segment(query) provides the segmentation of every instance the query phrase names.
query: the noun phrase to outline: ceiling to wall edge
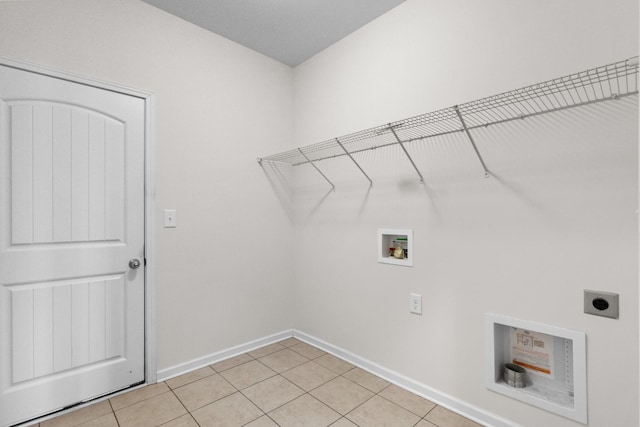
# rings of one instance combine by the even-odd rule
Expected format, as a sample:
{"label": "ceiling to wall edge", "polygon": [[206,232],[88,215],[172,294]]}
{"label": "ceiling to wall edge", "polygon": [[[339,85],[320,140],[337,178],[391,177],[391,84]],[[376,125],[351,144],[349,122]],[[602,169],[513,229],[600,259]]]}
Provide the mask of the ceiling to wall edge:
{"label": "ceiling to wall edge", "polygon": [[184,20],[228,39],[291,67],[295,67],[403,3],[406,0],[361,0],[355,1],[333,0],[297,1],[267,0],[180,0],[142,0],[149,4]]}
{"label": "ceiling to wall edge", "polygon": [[373,181],[352,155],[365,151],[396,145],[401,147],[423,184],[424,178],[404,145],[410,142],[460,132],[465,133],[475,153],[484,177],[490,177],[489,172],[471,134],[471,130],[562,110],[638,94],[638,74],[639,62],[638,56],[506,92],[371,128],[328,140],[256,159],[263,168],[265,162],[275,165],[297,166],[309,163],[335,190],[335,184],[315,165],[317,161],[347,156],[373,186]]}

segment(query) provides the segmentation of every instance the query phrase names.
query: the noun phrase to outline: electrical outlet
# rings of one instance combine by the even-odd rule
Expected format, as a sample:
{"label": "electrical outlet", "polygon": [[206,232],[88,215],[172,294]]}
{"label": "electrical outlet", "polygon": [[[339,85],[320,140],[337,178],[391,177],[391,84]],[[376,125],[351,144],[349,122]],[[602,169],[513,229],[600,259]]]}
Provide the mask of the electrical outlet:
{"label": "electrical outlet", "polygon": [[410,294],[409,307],[411,313],[422,315],[422,296],[417,294]]}
{"label": "electrical outlet", "polygon": [[617,319],[619,316],[619,295],[615,293],[589,290],[584,290],[584,313]]}

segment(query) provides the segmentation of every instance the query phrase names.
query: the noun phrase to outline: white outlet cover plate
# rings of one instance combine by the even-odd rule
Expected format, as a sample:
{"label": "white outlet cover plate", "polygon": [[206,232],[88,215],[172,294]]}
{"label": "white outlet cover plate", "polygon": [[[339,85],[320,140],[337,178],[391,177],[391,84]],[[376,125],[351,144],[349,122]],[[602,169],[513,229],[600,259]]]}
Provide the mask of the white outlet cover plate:
{"label": "white outlet cover plate", "polygon": [[410,312],[416,314],[422,314],[422,296],[417,294],[410,294],[409,305]]}

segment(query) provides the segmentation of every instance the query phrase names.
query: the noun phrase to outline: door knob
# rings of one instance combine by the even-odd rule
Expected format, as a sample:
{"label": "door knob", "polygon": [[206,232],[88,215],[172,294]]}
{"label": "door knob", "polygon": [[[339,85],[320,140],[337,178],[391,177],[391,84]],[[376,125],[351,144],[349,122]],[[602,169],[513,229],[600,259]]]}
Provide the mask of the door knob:
{"label": "door knob", "polygon": [[135,269],[139,268],[141,264],[139,259],[131,259],[128,264],[130,268]]}

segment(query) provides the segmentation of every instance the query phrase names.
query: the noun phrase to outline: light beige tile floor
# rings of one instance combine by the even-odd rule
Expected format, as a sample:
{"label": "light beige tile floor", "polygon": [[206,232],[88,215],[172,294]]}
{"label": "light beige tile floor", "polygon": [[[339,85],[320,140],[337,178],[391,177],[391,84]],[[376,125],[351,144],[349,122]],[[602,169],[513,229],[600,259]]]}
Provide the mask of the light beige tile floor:
{"label": "light beige tile floor", "polygon": [[166,381],[129,392],[41,423],[40,427],[74,426],[93,427],[242,427],[329,427],[478,427],[478,424],[388,382],[330,354],[294,338],[290,338]]}

